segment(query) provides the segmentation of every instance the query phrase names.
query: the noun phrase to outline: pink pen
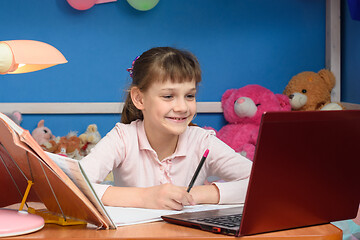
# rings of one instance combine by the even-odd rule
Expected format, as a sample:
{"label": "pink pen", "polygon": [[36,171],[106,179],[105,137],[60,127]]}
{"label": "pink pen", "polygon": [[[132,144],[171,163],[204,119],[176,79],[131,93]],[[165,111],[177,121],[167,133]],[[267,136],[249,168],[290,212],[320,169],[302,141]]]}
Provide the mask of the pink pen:
{"label": "pink pen", "polygon": [[190,192],[191,188],[192,188],[195,181],[205,161],[209,153],[209,149],[207,149],[204,154],[194,174],[188,187],[187,192]]}

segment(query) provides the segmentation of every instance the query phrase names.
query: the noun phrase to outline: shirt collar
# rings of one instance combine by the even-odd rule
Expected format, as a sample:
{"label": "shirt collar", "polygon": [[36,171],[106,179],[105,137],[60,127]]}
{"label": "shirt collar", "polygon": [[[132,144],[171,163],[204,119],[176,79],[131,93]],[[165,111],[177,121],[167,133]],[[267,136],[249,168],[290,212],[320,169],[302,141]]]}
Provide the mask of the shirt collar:
{"label": "shirt collar", "polygon": [[[155,152],[151,146],[146,135],[144,126],[144,122],[141,120],[136,120],[137,131],[138,135],[139,149],[142,150],[149,150]],[[187,148],[187,139],[189,127],[187,127],[186,131],[179,136],[179,138],[175,152],[170,156],[171,158],[175,157],[179,157],[186,156]]]}
{"label": "shirt collar", "polygon": [[145,149],[154,151],[151,146],[147,138],[144,127],[144,122],[141,120],[136,120],[137,131],[138,135],[139,148],[140,150],[144,150]]}

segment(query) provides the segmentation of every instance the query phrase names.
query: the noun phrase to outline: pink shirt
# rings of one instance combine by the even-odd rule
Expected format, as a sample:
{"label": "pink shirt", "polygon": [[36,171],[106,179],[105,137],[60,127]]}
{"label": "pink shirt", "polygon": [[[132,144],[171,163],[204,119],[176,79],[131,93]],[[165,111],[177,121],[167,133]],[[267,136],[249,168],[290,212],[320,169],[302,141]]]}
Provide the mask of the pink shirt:
{"label": "pink shirt", "polygon": [[206,149],[209,149],[209,154],[202,168],[194,185],[202,185],[208,176],[217,176],[228,182],[213,183],[218,187],[220,194],[220,204],[239,203],[244,202],[252,163],[251,161],[237,153],[216,137],[214,131],[208,130],[194,126],[189,126],[185,132],[179,136],[178,145],[175,152],[170,156],[160,161],[156,153],[151,147],[145,133],[143,121],[138,120],[128,124],[117,123],[115,127],[92,149],[91,153],[81,160],[81,164],[85,171],[99,197],[101,199],[109,185],[100,184],[105,178],[109,172],[113,171],[114,179],[114,185],[124,187],[147,187],[167,183],[171,183],[178,186],[185,186],[187,187]]}

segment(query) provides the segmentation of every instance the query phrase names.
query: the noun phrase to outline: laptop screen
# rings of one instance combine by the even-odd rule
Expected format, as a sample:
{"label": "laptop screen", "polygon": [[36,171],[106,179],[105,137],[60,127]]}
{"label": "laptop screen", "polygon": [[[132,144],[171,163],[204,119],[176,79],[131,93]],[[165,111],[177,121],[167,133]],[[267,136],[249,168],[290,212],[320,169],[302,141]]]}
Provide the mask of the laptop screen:
{"label": "laptop screen", "polygon": [[357,189],[360,184],[360,179],[358,175],[360,167],[359,147],[360,131],[360,111],[340,111],[290,112],[270,112],[263,115],[255,156],[240,229],[240,235],[245,235],[262,232],[326,223],[337,220],[351,219],[355,217],[359,206],[360,194]]}

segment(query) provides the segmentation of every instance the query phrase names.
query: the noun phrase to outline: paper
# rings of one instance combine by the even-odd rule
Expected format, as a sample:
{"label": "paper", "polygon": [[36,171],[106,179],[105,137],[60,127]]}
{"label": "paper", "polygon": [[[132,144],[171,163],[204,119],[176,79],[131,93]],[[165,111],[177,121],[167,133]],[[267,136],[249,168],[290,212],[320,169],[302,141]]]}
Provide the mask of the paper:
{"label": "paper", "polygon": [[211,210],[225,208],[243,206],[243,204],[233,205],[209,205],[207,204],[205,205],[185,206],[183,210],[179,211],[175,210],[163,210],[153,209],[135,208],[117,207],[113,207],[105,206],[106,210],[109,214],[116,226],[123,226],[144,223],[158,221],[162,220],[160,216],[166,215],[177,214],[185,212],[193,212]]}
{"label": "paper", "polygon": [[1,113],[0,116],[0,118],[8,124],[19,136],[22,134],[24,130],[18,125],[5,115],[6,114]]}
{"label": "paper", "polygon": [[48,156],[52,159],[75,184],[85,195],[93,204],[100,213],[112,223],[112,224],[115,229],[115,225],[110,216],[109,216],[102,203],[95,192],[91,184],[81,166],[78,160],[76,160],[63,156],[47,152],[46,152]]}

